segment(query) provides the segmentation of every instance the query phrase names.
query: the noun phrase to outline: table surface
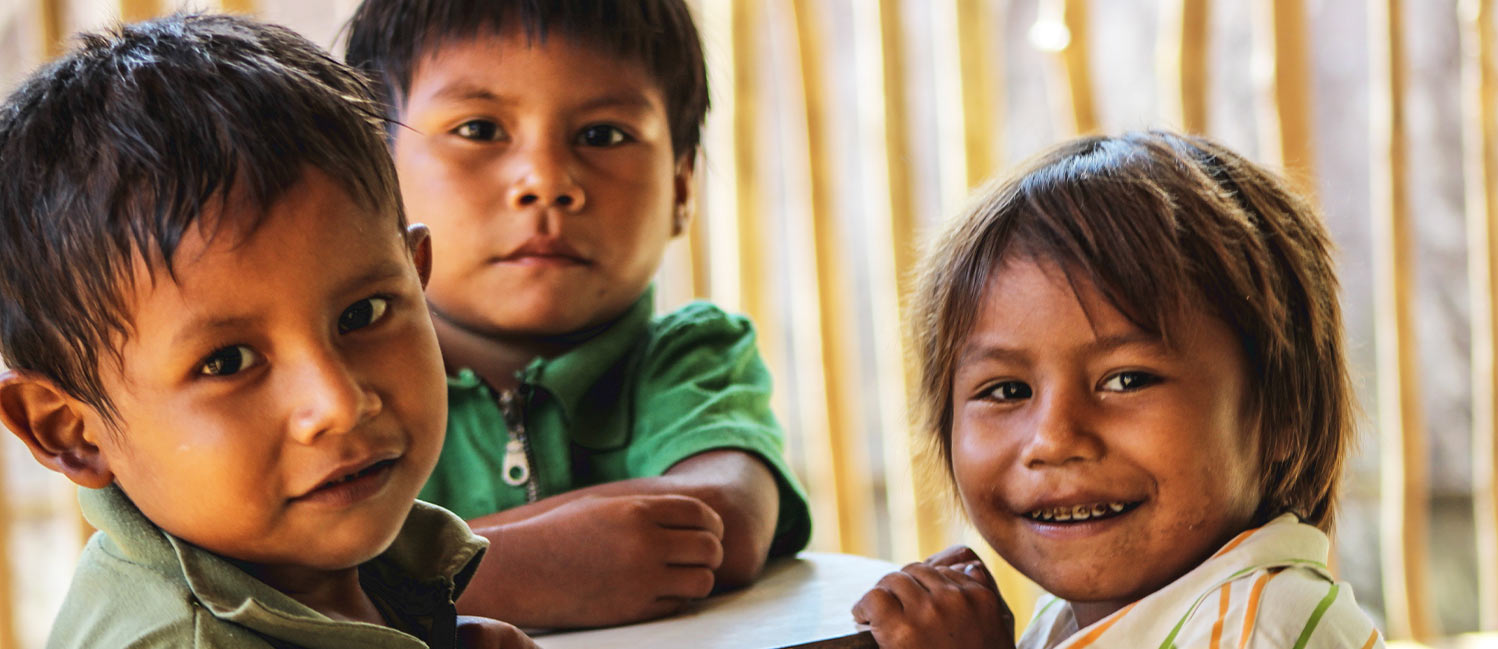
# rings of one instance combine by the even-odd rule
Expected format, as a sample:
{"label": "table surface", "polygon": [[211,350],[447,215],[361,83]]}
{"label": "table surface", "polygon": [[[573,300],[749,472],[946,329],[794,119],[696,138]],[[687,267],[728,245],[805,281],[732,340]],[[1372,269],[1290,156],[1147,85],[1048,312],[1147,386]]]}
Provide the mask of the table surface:
{"label": "table surface", "polygon": [[[884,575],[899,568],[895,563],[865,557],[830,553],[802,552],[797,558],[772,561],[751,587],[701,600],[675,616],[653,621],[610,628],[537,634],[534,639],[542,649],[681,648],[763,649],[792,646],[847,636],[860,632],[850,613],[853,604]],[[855,641],[844,641],[829,646],[859,646],[866,643],[867,637]]]}

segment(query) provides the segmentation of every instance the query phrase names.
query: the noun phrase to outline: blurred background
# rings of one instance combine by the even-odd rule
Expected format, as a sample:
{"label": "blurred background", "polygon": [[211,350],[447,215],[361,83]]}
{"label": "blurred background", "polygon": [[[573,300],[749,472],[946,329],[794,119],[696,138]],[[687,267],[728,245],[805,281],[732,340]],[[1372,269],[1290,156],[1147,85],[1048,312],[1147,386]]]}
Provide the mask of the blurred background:
{"label": "blurred background", "polygon": [[[959,209],[969,188],[1058,141],[1083,133],[1166,127],[1207,134],[1286,174],[1321,206],[1339,247],[1347,337],[1362,410],[1359,446],[1349,466],[1335,538],[1335,568],[1391,639],[1443,644],[1464,633],[1498,630],[1498,508],[1495,502],[1495,248],[1498,205],[1498,73],[1492,0],[692,0],[709,59],[713,106],[706,129],[698,219],[669,252],[656,294],[664,310],[701,297],[752,315],[776,382],[776,410],[789,435],[789,457],[811,493],[816,529],[811,548],[910,562],[955,542],[978,543],[947,495],[940,471],[907,434],[900,290],[924,230]],[[0,451],[0,647],[41,647],[86,533],[69,482],[38,467],[21,444],[7,436]],[[68,47],[72,33],[183,8],[246,12],[296,29],[333,50],[355,0],[0,0],[0,91],[9,92],[28,72]],[[1005,594],[1025,620],[1036,592],[1022,577],[1000,569]]]}

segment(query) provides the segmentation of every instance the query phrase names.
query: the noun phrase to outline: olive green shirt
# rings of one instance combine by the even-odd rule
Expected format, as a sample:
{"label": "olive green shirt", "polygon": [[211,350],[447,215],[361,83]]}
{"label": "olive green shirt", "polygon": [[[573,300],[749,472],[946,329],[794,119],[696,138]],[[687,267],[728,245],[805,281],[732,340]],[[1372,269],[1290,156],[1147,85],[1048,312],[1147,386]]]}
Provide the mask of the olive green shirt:
{"label": "olive green shirt", "polygon": [[394,628],[366,623],[332,620],[249,575],[231,561],[168,534],[148,520],[116,486],[98,490],[82,489],[79,497],[86,519],[99,530],[86,545],[47,644],[50,649],[177,648],[300,648],[447,649],[455,646],[456,616],[453,601],[467,583],[487,544],[452,513],[417,501],[394,542],[383,554],[359,566],[360,584]]}
{"label": "olive green shirt", "polygon": [[508,424],[497,394],[469,369],[449,378],[449,418],[444,446],[437,467],[419,497],[472,519],[585,486],[633,478],[659,476],[684,459],[713,449],[742,450],[762,459],[776,477],[780,508],[770,556],[793,554],[809,541],[811,522],[805,493],[783,460],[784,436],[770,408],[770,376],[759,355],[751,321],[700,301],[655,318],[651,288],[616,321],[577,336],[581,342],[556,358],[537,358],[517,375],[521,383]]}

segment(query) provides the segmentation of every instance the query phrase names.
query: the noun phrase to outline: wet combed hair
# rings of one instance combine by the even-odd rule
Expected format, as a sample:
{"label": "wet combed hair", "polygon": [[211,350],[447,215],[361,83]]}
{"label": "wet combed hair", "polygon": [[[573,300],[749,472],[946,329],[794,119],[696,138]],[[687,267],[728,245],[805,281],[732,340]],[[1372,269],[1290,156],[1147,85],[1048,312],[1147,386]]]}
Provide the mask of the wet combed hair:
{"label": "wet combed hair", "polygon": [[1251,407],[1258,416],[1264,488],[1255,524],[1288,511],[1323,529],[1330,530],[1342,468],[1354,433],[1354,408],[1345,361],[1337,283],[1330,239],[1317,212],[1276,176],[1208,139],[1154,131],[1074,140],[1046,152],[1009,179],[981,189],[964,213],[944,225],[927,249],[917,273],[910,333],[919,370],[917,425],[936,446],[950,478],[954,372],[958,357],[976,320],[985,286],[994,270],[1013,257],[1055,262],[1073,282],[1089,281],[1133,323],[1170,343],[1170,328],[1187,309],[1201,307],[1227,324],[1240,341],[1248,365]]}
{"label": "wet combed hair", "polygon": [[700,130],[710,103],[703,51],[699,35],[685,0],[364,0],[347,26],[346,60],[378,82],[395,128],[420,63],[447,44],[495,34],[522,33],[532,42],[543,42],[551,35],[559,35],[609,55],[644,64],[664,95],[674,154],[678,157],[695,155],[700,139]]}
{"label": "wet combed hair", "polygon": [[[116,413],[97,376],[102,358],[120,362],[119,344],[130,332],[132,315],[126,302],[138,258],[152,274],[161,269],[173,277],[172,257],[184,234],[211,208],[218,214],[245,214],[232,230],[251,233],[274,202],[301,179],[309,165],[327,173],[364,207],[390,216],[392,227],[405,228],[394,170],[385,145],[383,116],[364,77],[291,30],[232,16],[182,14],[81,36],[78,48],[33,74],[0,107],[0,353],[9,367],[37,372],[113,421]],[[218,232],[225,224],[217,217],[206,232]]]}

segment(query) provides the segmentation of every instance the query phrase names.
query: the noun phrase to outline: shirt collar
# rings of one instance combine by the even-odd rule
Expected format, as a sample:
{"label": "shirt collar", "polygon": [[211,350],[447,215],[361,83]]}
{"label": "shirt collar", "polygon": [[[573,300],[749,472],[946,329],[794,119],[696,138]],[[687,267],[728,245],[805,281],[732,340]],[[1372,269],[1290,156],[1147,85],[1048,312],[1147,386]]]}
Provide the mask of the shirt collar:
{"label": "shirt collar", "polygon": [[522,373],[522,380],[544,388],[557,400],[569,425],[575,425],[573,414],[578,412],[581,400],[607,371],[616,366],[646,330],[654,310],[653,284],[620,316],[611,322],[579,335],[583,340],[568,351],[550,359],[538,358],[532,361]]}
{"label": "shirt collar", "polygon": [[[281,638],[309,648],[348,645],[346,633],[357,629],[363,638],[397,642],[414,637],[395,629],[371,624],[335,621],[251,576],[229,560],[169,534],[152,523],[116,485],[100,489],[79,489],[80,506],[86,519],[106,536],[108,550],[129,560],[161,569],[181,578],[196,599],[215,616],[275,638]],[[362,584],[376,586],[383,598],[398,594],[407,585],[441,591],[440,595],[455,600],[469,581],[488,542],[472,534],[460,519],[443,509],[417,501],[394,542],[385,552],[360,566]]]}

